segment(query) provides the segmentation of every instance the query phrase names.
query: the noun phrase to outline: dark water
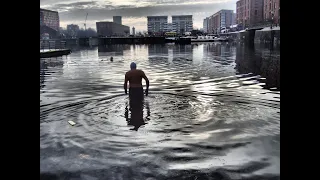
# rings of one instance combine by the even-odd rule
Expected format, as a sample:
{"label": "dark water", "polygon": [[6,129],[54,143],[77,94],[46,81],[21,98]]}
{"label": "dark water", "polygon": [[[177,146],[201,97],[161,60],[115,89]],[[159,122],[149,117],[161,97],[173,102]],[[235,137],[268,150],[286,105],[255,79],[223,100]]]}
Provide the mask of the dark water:
{"label": "dark water", "polygon": [[[188,45],[114,45],[102,48],[74,49],[72,54],[67,57],[40,60],[40,179],[137,179],[141,180],[166,179],[280,179],[280,49],[270,51],[267,47],[259,46],[251,48],[236,44],[205,43]],[[150,91],[141,108],[130,108],[128,98],[123,91],[124,74],[132,61],[136,62],[139,69],[143,69],[150,80]],[[76,126],[70,126],[67,121],[77,122]],[[108,61],[110,56],[114,56],[114,62]]]}

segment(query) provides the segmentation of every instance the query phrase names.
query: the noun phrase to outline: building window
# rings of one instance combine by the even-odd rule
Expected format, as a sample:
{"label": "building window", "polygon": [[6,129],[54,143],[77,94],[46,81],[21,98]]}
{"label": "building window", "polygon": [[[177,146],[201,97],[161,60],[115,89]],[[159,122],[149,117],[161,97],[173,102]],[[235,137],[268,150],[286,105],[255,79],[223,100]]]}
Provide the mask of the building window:
{"label": "building window", "polygon": [[270,11],[272,9],[272,5],[270,1],[269,8]]}
{"label": "building window", "polygon": [[255,10],[255,15],[257,15],[257,10]]}

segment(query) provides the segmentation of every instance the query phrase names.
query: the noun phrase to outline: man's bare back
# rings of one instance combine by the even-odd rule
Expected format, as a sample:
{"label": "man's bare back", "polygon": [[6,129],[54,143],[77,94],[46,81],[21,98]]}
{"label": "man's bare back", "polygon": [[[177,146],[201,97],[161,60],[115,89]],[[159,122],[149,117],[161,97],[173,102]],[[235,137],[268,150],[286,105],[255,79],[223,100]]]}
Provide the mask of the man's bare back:
{"label": "man's bare back", "polygon": [[129,87],[142,87],[142,78],[147,79],[147,78],[144,72],[141,70],[133,69],[135,70],[131,70],[126,73],[125,78],[125,80],[126,78],[128,82],[129,80]]}
{"label": "man's bare back", "polygon": [[141,70],[137,70],[136,67],[135,63],[131,63],[131,70],[126,73],[125,75],[125,79],[124,86],[125,92],[127,95],[127,84],[129,81],[129,92],[131,88],[142,88],[142,78],[145,79],[146,83],[146,91],[145,89],[146,96],[148,95],[149,83],[149,81],[147,77],[143,71]]}

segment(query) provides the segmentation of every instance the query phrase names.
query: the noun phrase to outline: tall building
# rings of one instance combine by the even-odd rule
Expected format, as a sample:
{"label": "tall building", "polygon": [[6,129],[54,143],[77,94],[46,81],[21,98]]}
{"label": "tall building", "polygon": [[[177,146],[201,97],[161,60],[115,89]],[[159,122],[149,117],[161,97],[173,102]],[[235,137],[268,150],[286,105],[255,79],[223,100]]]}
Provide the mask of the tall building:
{"label": "tall building", "polygon": [[178,15],[176,16],[172,16],[172,27],[174,32],[177,32],[177,34],[184,34],[186,32],[191,32],[193,29],[193,22],[192,15]]}
{"label": "tall building", "polygon": [[264,16],[263,16],[265,21],[271,21],[273,15],[273,23],[280,23],[280,0],[264,0],[264,9],[263,7]]}
{"label": "tall building", "polygon": [[135,35],[135,29],[136,28],[132,27],[132,35]]}
{"label": "tall building", "polygon": [[213,30],[212,26],[213,28],[213,15],[212,15],[208,17],[208,22],[207,33],[214,33]]}
{"label": "tall building", "polygon": [[203,31],[206,33],[208,33],[208,31],[209,19],[207,16],[203,21]]}
{"label": "tall building", "polygon": [[166,32],[172,32],[173,31],[173,27],[172,23],[168,23],[167,25],[167,29]]}
{"label": "tall building", "polygon": [[130,28],[127,26],[112,22],[96,22],[97,35],[100,36],[124,36],[129,34],[130,32]]}
{"label": "tall building", "polygon": [[77,34],[79,30],[79,26],[74,24],[71,24],[67,25],[67,30],[68,34],[72,37],[77,37]]}
{"label": "tall building", "polygon": [[167,31],[168,20],[168,16],[147,16],[147,20],[148,30],[149,33],[162,33]]}
{"label": "tall building", "polygon": [[238,0],[236,4],[236,12],[237,24],[239,24],[245,27],[259,23],[263,21],[263,8],[264,0]]}
{"label": "tall building", "polygon": [[57,11],[54,11],[43,9],[40,8],[40,26],[42,26],[44,25],[49,27],[57,31],[59,31],[60,24],[59,21],[59,15]]}
{"label": "tall building", "polygon": [[232,25],[236,25],[237,24],[236,17],[236,13],[232,13]]}
{"label": "tall building", "polygon": [[122,24],[122,16],[113,16],[113,22],[118,24]]}
{"label": "tall building", "polygon": [[223,10],[225,9],[221,10],[209,17],[209,33],[220,33],[221,29],[222,28],[226,28],[232,26],[230,25],[234,25],[234,15],[233,10]]}

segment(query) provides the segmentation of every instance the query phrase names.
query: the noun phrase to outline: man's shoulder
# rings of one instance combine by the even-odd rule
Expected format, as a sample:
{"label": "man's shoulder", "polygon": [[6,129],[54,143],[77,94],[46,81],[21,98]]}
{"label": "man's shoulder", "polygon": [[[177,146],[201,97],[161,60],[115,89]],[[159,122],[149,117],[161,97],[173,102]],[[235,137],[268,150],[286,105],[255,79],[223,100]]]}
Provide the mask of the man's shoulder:
{"label": "man's shoulder", "polygon": [[138,72],[143,73],[144,73],[144,71],[140,69],[137,69]]}
{"label": "man's shoulder", "polygon": [[139,69],[134,69],[136,70],[130,70],[126,72],[126,75],[130,75],[131,74],[133,75],[138,74],[142,74],[140,73],[144,74],[144,71],[143,71]]}
{"label": "man's shoulder", "polygon": [[125,73],[126,75],[130,73],[132,71],[130,70]]}

